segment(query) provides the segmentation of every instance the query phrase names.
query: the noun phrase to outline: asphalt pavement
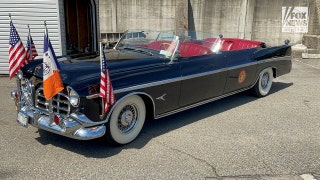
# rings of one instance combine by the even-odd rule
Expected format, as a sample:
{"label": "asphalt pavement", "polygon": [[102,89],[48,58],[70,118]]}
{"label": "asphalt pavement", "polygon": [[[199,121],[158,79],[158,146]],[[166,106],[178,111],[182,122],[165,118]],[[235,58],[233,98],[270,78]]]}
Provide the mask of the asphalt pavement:
{"label": "asphalt pavement", "polygon": [[244,93],[239,94],[161,119],[148,121],[139,137],[133,143],[120,147],[113,147],[109,145],[102,139],[87,141],[79,141],[40,131],[33,127],[25,128],[16,123],[16,113],[14,104],[10,98],[10,92],[15,86],[15,81],[10,79],[5,75],[0,75],[0,179],[209,179],[238,180],[247,179],[252,180],[261,179],[265,180],[308,179],[320,179],[320,59],[294,59],[291,73],[275,79],[270,96],[263,98],[256,98]]}

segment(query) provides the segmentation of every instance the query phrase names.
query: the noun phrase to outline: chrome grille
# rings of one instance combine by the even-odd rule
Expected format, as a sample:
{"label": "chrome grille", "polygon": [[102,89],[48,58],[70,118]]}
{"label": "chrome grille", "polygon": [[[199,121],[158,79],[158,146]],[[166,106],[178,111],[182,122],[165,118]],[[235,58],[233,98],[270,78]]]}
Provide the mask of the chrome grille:
{"label": "chrome grille", "polygon": [[[54,113],[58,113],[59,115],[68,116],[70,113],[70,105],[69,101],[68,96],[60,92],[52,98],[52,103],[53,111]],[[44,95],[43,88],[40,88],[36,90],[35,99],[35,107],[36,107],[43,110],[49,111],[49,101],[46,100]]]}
{"label": "chrome grille", "polygon": [[24,105],[29,106],[33,106],[33,91],[34,93],[33,89],[33,85],[30,80],[23,78],[20,83],[21,83],[20,89],[21,91],[20,98],[23,103],[24,101]]}

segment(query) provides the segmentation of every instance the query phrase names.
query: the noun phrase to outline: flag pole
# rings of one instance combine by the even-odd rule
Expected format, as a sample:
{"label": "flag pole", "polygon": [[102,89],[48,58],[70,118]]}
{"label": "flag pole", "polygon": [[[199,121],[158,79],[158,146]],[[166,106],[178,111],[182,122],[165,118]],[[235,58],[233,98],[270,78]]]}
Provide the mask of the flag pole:
{"label": "flag pole", "polygon": [[46,36],[48,33],[46,20],[44,22],[45,32]]}
{"label": "flag pole", "polygon": [[[52,99],[51,97],[48,101],[50,102],[48,102],[49,104],[49,109],[48,107],[49,115],[50,125],[54,122],[53,109]],[[45,32],[45,36],[49,37],[48,36],[47,27],[47,24],[45,20],[44,22]],[[45,39],[47,39],[46,37]]]}
{"label": "flag pole", "polygon": [[103,53],[102,42],[99,42],[100,58],[100,69],[102,72],[102,63]]}
{"label": "flag pole", "polygon": [[[102,63],[103,59],[102,61],[103,55],[103,53],[102,42],[99,42],[99,46],[100,58],[100,73],[102,73],[102,68],[103,70],[102,66],[103,64]],[[105,104],[104,99],[101,95],[100,93],[100,97],[102,97],[101,100],[102,113],[103,111],[104,113]]]}
{"label": "flag pole", "polygon": [[29,52],[30,50],[29,55],[29,60],[33,59],[32,58],[32,52],[31,43],[30,30],[29,24],[27,25],[28,29],[28,38],[29,42],[28,40],[28,45],[30,49]]}

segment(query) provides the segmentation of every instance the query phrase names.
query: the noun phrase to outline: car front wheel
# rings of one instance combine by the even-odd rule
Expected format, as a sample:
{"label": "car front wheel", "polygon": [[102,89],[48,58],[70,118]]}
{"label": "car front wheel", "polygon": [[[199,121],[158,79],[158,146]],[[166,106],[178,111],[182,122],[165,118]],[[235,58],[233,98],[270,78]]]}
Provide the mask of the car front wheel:
{"label": "car front wheel", "polygon": [[270,68],[266,68],[259,74],[259,78],[255,85],[254,86],[252,90],[253,90],[254,95],[256,95],[258,97],[263,97],[268,95],[270,91],[272,85],[273,79],[273,70]]}
{"label": "car front wheel", "polygon": [[111,116],[107,124],[107,130],[106,135],[108,141],[115,145],[122,145],[127,144],[133,141],[139,134],[144,124],[146,116],[146,109],[145,104],[141,97],[137,95],[134,95],[127,97],[117,104],[111,115]]}

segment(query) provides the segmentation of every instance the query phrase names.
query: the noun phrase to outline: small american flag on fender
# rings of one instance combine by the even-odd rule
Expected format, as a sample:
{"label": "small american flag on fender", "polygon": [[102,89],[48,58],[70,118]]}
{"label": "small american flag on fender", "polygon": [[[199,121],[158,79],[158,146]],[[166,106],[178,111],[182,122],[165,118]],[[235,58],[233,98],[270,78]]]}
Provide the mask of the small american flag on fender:
{"label": "small american flag on fender", "polygon": [[38,55],[35,45],[33,41],[30,33],[28,34],[27,45],[26,49],[27,55],[26,57],[27,61],[34,60],[35,57],[38,56]]}
{"label": "small american flag on fender", "polygon": [[107,67],[106,58],[102,48],[100,44],[100,51],[101,67],[101,71],[100,90],[100,96],[102,97],[104,104],[104,112],[107,112],[110,106],[112,106],[115,102],[115,96],[114,96],[112,84],[110,78],[109,72]]}

